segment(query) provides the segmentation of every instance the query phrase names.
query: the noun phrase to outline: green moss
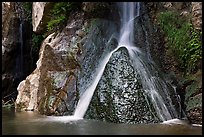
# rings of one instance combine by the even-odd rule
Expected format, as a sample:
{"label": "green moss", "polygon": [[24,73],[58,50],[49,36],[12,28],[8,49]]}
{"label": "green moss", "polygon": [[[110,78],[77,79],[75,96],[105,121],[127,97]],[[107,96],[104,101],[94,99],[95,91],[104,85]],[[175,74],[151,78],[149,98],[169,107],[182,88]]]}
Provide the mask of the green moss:
{"label": "green moss", "polygon": [[170,49],[171,50],[172,50],[178,60],[177,60],[179,64],[181,64],[180,68],[184,70],[185,74],[189,74],[198,69],[198,63],[201,59],[202,58],[201,37],[200,37],[202,34],[193,28],[191,23],[188,23],[188,21],[187,17],[180,16],[180,15],[174,12],[166,11],[168,12],[161,12],[158,19],[160,25],[162,29],[166,35],[168,39],[168,45]]}

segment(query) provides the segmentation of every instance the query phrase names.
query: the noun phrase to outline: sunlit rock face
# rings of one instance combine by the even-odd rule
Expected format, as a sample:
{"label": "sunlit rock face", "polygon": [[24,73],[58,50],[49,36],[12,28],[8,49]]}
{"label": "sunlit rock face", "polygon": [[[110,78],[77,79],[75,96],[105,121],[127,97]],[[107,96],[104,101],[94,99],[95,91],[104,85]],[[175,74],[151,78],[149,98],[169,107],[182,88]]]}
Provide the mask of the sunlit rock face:
{"label": "sunlit rock face", "polygon": [[[82,28],[83,24],[83,13],[77,13],[71,16],[73,16],[72,20],[69,20],[67,25],[61,33],[53,33],[48,36],[42,43],[39,55],[39,59],[36,64],[37,68],[23,81],[19,84],[18,89],[18,94],[16,102],[16,110],[38,110],[41,114],[52,115],[57,115],[72,114],[76,105],[77,97],[76,77],[76,73],[80,67],[77,59],[77,55],[80,51],[79,45],[82,39],[81,37],[83,32]],[[79,36],[79,31],[81,31]]]}

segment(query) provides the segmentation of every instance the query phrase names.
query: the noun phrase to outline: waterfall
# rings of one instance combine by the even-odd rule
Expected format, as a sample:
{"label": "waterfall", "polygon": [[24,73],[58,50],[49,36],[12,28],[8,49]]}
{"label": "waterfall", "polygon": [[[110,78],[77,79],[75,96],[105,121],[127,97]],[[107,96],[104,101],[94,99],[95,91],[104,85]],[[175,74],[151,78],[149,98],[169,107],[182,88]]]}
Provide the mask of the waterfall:
{"label": "waterfall", "polygon": [[19,40],[20,38],[20,72],[22,78],[23,75],[23,43],[24,45],[23,40],[23,21],[21,18],[20,23],[20,27],[19,32],[20,36]]}
{"label": "waterfall", "polygon": [[[138,52],[138,50],[135,46],[133,49],[133,40],[132,35],[135,28],[134,27],[134,21],[133,19],[139,16],[139,2],[136,3],[132,2],[123,2],[125,3],[120,3],[122,8],[122,25],[120,41],[119,42],[119,46],[122,45],[127,48],[128,51],[134,67],[135,69],[139,74],[142,78],[142,85],[146,93],[151,99],[154,106],[158,114],[158,115],[162,121],[170,120],[170,119],[174,118],[174,116],[178,116],[177,115],[170,98],[169,101],[173,113],[173,117],[166,105],[161,95],[160,94],[162,91],[162,94],[166,95],[166,97],[170,97],[167,90],[167,86],[165,84],[159,77],[152,75],[152,71],[154,74],[156,70],[153,65],[147,62],[144,62],[146,61],[140,57],[142,57],[141,52]],[[137,12],[134,11],[138,5]],[[150,60],[150,59],[151,58],[147,59]]]}
{"label": "waterfall", "polygon": [[146,95],[150,98],[151,102],[152,103],[157,114],[161,121],[166,121],[174,118],[178,118],[178,115],[175,109],[169,94],[168,87],[167,83],[161,78],[157,75],[158,71],[152,62],[153,62],[150,57],[146,57],[144,53],[140,49],[137,45],[134,44],[134,29],[138,29],[134,27],[134,20],[140,16],[141,7],[140,2],[119,2],[119,6],[121,18],[121,26],[118,45],[117,47],[105,56],[97,67],[95,72],[97,73],[96,77],[95,77],[90,85],[81,95],[75,110],[74,114],[69,118],[83,118],[87,110],[90,103],[95,90],[102,76],[105,69],[106,65],[114,52],[115,52],[121,48],[127,48],[132,65],[137,73],[138,73],[142,80],[142,86],[144,90]]}
{"label": "waterfall", "polygon": [[[120,37],[119,46],[123,46],[127,48],[128,51],[135,70],[137,71],[142,78],[142,85],[147,95],[150,97],[154,107],[156,110],[158,115],[162,121],[173,119],[174,117],[178,117],[178,115],[174,107],[170,98],[168,97],[170,96],[167,90],[168,90],[166,83],[161,79],[157,76],[153,74],[158,71],[156,69],[154,65],[155,64],[150,64],[154,61],[149,62],[147,62],[152,59],[148,57],[148,61],[144,61],[146,60],[145,59],[140,51],[139,53],[138,50],[135,46],[133,49],[133,30],[138,28],[134,28],[134,20],[135,18],[140,16],[140,3],[138,2],[123,2],[119,4],[121,4],[122,12],[122,28],[120,33]],[[168,99],[168,103],[169,109],[166,104],[166,103],[162,97],[162,96]],[[137,12],[134,11],[136,8],[134,7],[138,7],[137,8]]]}
{"label": "waterfall", "polygon": [[[123,26],[120,33],[120,39],[118,47],[109,53],[102,61],[96,72],[97,72],[97,75],[93,81],[93,82],[86,90],[81,97],[78,103],[74,113],[74,116],[78,117],[83,118],[87,110],[92,97],[98,83],[100,79],[109,60],[113,53],[119,49],[119,48],[124,47],[126,48],[126,45],[131,45],[131,41],[133,41],[133,35],[130,35],[130,33],[133,33],[132,30],[134,26],[133,21],[134,14],[135,12],[135,8],[140,9],[139,7],[139,3],[129,2],[131,3],[125,2],[124,3],[122,6],[123,12],[124,10],[123,15],[124,19],[121,20],[123,25]],[[134,51],[140,52],[138,48],[135,47],[131,47],[136,50]],[[129,21],[131,22],[127,22],[127,20]],[[128,7],[130,6],[131,8]],[[139,16],[139,13],[138,14]],[[129,37],[130,36],[132,37]]]}
{"label": "waterfall", "polygon": [[16,59],[15,74],[17,71],[17,75],[19,76],[16,76],[20,79],[22,79],[24,74],[24,69],[23,67],[24,63],[23,65],[24,61],[23,58],[24,52],[23,54],[24,46],[24,37],[23,39],[24,35],[23,37],[24,29],[24,19],[22,6],[20,2],[16,2],[16,11],[19,17],[19,31],[18,29],[19,36],[19,40],[18,55]]}
{"label": "waterfall", "polygon": [[18,55],[16,59],[15,72],[17,73],[17,77],[20,79],[22,79],[23,75],[23,53],[24,55],[23,50],[24,43],[23,38],[23,21],[24,20],[20,19],[19,30],[18,34],[19,32],[19,44],[18,51]]}

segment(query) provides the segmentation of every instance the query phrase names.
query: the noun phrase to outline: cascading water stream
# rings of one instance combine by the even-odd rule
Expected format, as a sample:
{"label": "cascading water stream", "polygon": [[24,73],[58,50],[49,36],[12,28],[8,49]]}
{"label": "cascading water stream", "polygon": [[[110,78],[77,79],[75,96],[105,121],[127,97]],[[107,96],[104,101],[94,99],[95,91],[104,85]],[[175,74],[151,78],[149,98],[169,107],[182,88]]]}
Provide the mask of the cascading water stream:
{"label": "cascading water stream", "polygon": [[[130,20],[134,19],[131,17],[134,17],[134,9],[136,8],[135,3],[131,2],[129,4],[131,7],[129,10],[129,8],[127,4],[129,3],[124,3],[124,7],[125,9],[123,13],[123,17],[125,17],[125,20],[122,20],[123,24],[122,30],[122,34],[119,43],[123,43],[118,45],[118,47],[112,51],[107,55],[106,56],[103,60],[98,68],[97,72],[97,76],[96,77],[93,81],[92,85],[87,89],[86,90],[80,99],[78,103],[77,107],[75,111],[74,116],[83,118],[85,114],[86,110],[87,110],[92,97],[97,85],[98,85],[99,81],[100,80],[106,66],[106,65],[108,62],[113,53],[118,50],[118,49],[122,47],[126,47],[126,45],[130,45],[130,41],[133,40],[133,36],[130,40],[129,37],[131,32],[132,33],[131,29],[132,29],[134,24],[132,23],[126,22],[126,20]],[[134,47],[131,47],[136,50],[134,51],[140,52],[138,48]],[[139,5],[138,3],[137,6]],[[128,11],[130,10],[130,12]],[[129,21],[131,22],[133,21]]]}
{"label": "cascading water stream", "polygon": [[20,19],[19,30],[19,48],[18,46],[19,50],[18,55],[16,59],[15,72],[16,74],[17,72],[17,76],[15,77],[19,77],[17,78],[22,79],[23,77],[23,53],[24,55],[23,50],[24,43],[23,38],[23,21],[24,20]]}
{"label": "cascading water stream", "polygon": [[[124,2],[126,3],[122,3],[122,16],[123,14],[122,21],[122,27],[123,26],[119,43],[119,46],[122,45],[127,48],[128,51],[134,67],[135,69],[139,74],[142,78],[142,84],[145,91],[147,95],[151,98],[154,108],[155,108],[158,115],[162,121],[173,119],[174,117],[178,117],[178,115],[172,103],[171,99],[167,100],[169,101],[169,105],[172,112],[169,112],[169,110],[166,105],[161,95],[160,96],[161,91],[163,95],[167,98],[171,95],[168,94],[166,83],[163,82],[159,77],[155,77],[151,72],[155,73],[156,69],[154,68],[153,64],[149,64],[154,61],[152,61],[149,63],[144,61],[140,56],[142,56],[141,52],[140,51],[139,53],[137,48],[132,48],[133,43],[132,42],[133,37],[132,33],[134,29],[134,19],[140,15],[139,8],[140,10],[139,2],[136,3],[132,2]],[[137,7],[137,13],[135,17],[135,10],[134,12],[136,5]],[[152,58],[148,58],[149,60]],[[149,69],[151,68],[152,70]]]}
{"label": "cascading water stream", "polygon": [[[84,116],[87,110],[90,103],[95,90],[103,74],[106,65],[114,52],[116,52],[118,49],[123,47],[127,49],[133,66],[135,70],[140,76],[142,80],[142,86],[144,90],[146,95],[150,98],[156,112],[161,121],[166,121],[178,117],[178,115],[173,105],[169,95],[167,85],[162,79],[155,75],[156,71],[157,71],[154,66],[154,64],[149,64],[153,61],[148,62],[149,60],[144,61],[144,55],[138,47],[135,47],[133,43],[134,39],[133,35],[134,25],[134,19],[140,16],[140,3],[138,2],[121,2],[119,6],[120,6],[122,13],[121,27],[119,41],[118,46],[113,50],[105,56],[105,57],[97,68],[96,72],[96,76],[93,80],[91,85],[85,90],[79,100],[74,113],[73,116],[69,116],[65,118],[69,119],[73,119],[71,118],[78,119],[82,119]],[[165,101],[162,97],[166,98],[168,102],[168,107],[165,102]]]}
{"label": "cascading water stream", "polygon": [[24,63],[23,57],[24,53],[23,52],[24,44],[24,40],[23,36],[24,30],[23,31],[24,27],[24,22],[23,15],[23,11],[21,7],[22,7],[20,2],[16,2],[16,11],[19,15],[18,14],[19,18],[19,31],[18,29],[19,37],[19,51],[18,55],[16,59],[16,64],[15,69],[16,67],[15,72],[19,73],[17,75],[17,76],[19,79],[23,79],[24,72],[23,67],[23,61]]}
{"label": "cascading water stream", "polygon": [[106,66],[106,65],[108,62],[113,53],[123,46],[121,46],[123,45],[119,46],[106,56],[103,60],[98,68],[97,73],[97,75],[93,81],[93,82],[86,90],[81,97],[75,110],[74,116],[77,117],[83,118],[86,112],[86,110],[87,110],[92,97],[98,83],[101,78],[102,75]]}

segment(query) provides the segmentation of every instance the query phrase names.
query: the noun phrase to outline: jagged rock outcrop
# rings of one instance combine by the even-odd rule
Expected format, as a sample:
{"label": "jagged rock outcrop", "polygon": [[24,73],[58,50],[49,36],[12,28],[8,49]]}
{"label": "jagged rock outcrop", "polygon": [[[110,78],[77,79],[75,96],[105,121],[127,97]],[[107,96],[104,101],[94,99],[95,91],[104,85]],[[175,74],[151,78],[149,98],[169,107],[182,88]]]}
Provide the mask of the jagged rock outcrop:
{"label": "jagged rock outcrop", "polygon": [[101,79],[99,82],[88,110],[85,118],[89,118],[94,119],[116,123],[127,123],[131,124],[140,123],[156,123],[161,122],[154,109],[153,104],[143,88],[141,82],[141,76],[135,71],[133,66],[128,55],[127,49],[121,48],[113,54],[108,63]]}
{"label": "jagged rock outcrop", "polygon": [[[149,96],[145,93],[144,88],[142,82],[143,76],[133,67],[135,67],[131,61],[129,54],[125,48],[121,48],[114,52],[106,65],[105,69],[101,78],[97,86],[86,114],[84,118],[95,119],[117,123],[128,123],[132,124],[139,123],[157,123],[162,121],[157,114],[152,102]],[[79,83],[85,83],[79,86],[80,92],[87,88],[88,83],[93,83],[93,79],[98,76],[96,76],[97,69],[103,61],[102,60],[92,61],[87,60],[93,60],[96,58],[102,59],[116,47],[118,44],[114,37],[118,35],[112,32],[116,32],[116,26],[113,22],[104,20],[96,20],[95,24],[96,24],[88,40],[89,40],[84,46],[89,54],[85,54],[84,61],[85,62],[81,62],[83,71],[79,75]],[[135,40],[135,45],[144,51],[145,57],[146,58],[142,58],[148,62],[142,62],[143,65],[148,63],[151,59],[149,56],[150,52],[148,49],[149,44],[153,44],[150,40],[154,32],[151,25],[150,21],[143,10],[143,16],[135,19],[135,28],[134,32]],[[157,72],[154,72],[155,79],[157,76]],[[111,29],[104,29],[107,25]],[[174,95],[174,102],[178,102],[177,101]],[[107,44],[103,44],[105,41],[109,41]],[[168,103],[168,99],[164,101]],[[103,38],[103,41],[98,40]],[[104,37],[103,34],[107,34]],[[87,70],[87,66],[89,66]]]}
{"label": "jagged rock outcrop", "polygon": [[48,36],[42,43],[39,55],[39,59],[37,62],[37,67],[34,72],[30,75],[23,81],[19,84],[18,89],[19,94],[16,100],[16,110],[38,110],[41,114],[52,115],[63,115],[66,111],[69,115],[73,112],[76,104],[78,91],[77,90],[76,81],[77,81],[76,77],[76,73],[80,67],[77,60],[77,55],[80,49],[78,46],[80,40],[83,32],[80,32],[79,36],[79,30],[82,31],[83,19],[83,13],[75,13],[72,17],[72,19],[68,21],[68,23],[61,33],[53,33]]}

